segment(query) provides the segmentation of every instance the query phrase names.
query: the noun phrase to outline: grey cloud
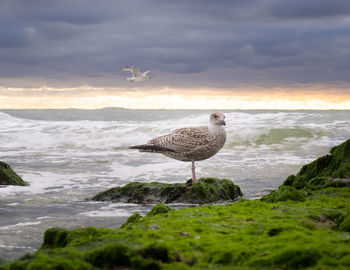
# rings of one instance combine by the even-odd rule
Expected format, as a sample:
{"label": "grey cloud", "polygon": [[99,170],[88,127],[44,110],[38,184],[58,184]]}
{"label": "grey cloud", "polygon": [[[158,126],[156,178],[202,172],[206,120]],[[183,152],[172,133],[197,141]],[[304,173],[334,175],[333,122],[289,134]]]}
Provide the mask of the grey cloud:
{"label": "grey cloud", "polygon": [[[10,11],[16,14],[17,17],[27,23],[44,22],[60,22],[79,25],[100,23],[106,20],[113,15],[112,10],[100,5],[96,1],[88,0],[83,1],[79,0],[70,1],[66,0],[36,0],[32,1],[18,0],[11,0],[9,7]],[[112,1],[104,0],[104,4],[113,3]]]}
{"label": "grey cloud", "polygon": [[350,12],[350,2],[347,0],[334,0],[330,1],[326,0],[310,0],[306,1],[300,0],[288,1],[272,0],[267,2],[267,7],[269,15],[280,18],[310,19],[314,19],[326,17],[343,16],[348,16]]}
{"label": "grey cloud", "polygon": [[31,29],[25,28],[20,28],[14,27],[4,28],[0,27],[0,48],[15,48],[25,46],[29,44],[31,39],[32,33]]}
{"label": "grey cloud", "polygon": [[[41,0],[6,0],[0,12],[0,57],[1,77],[41,77],[49,81],[62,80],[62,84],[72,83],[77,84],[111,85],[124,83],[125,73],[120,72],[120,67],[127,65],[135,65],[153,70],[154,79],[148,84],[161,85],[171,85],[199,83],[204,85],[215,84],[214,79],[227,86],[233,83],[249,83],[253,81],[280,83],[284,81],[309,82],[332,80],[350,81],[345,71],[349,71],[350,23],[344,19],[350,12],[348,1],[300,1],[279,1],[275,0],[251,1],[214,1],[208,0],[186,1],[154,0],[150,1],[104,0],[99,1],[87,0],[59,0],[55,1]],[[187,77],[180,82],[178,76],[185,73],[204,75],[201,80],[191,81]],[[215,74],[217,69],[226,69],[229,75]],[[204,76],[206,72],[213,72],[210,80]],[[157,74],[166,75],[167,82],[161,79]]]}

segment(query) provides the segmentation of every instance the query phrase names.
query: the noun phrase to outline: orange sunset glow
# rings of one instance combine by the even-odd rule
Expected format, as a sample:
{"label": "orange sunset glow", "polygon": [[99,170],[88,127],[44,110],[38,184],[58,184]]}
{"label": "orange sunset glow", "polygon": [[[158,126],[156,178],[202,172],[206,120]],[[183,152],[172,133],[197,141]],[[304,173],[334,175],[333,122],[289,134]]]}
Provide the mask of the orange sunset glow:
{"label": "orange sunset glow", "polygon": [[248,90],[238,89],[231,90],[217,89],[182,89],[160,88],[156,90],[140,88],[132,88],[132,91],[119,88],[100,88],[85,86],[74,88],[51,88],[45,87],[41,88],[27,89],[11,88],[3,89],[3,95],[0,96],[0,107],[6,109],[36,108],[34,109],[55,108],[59,109],[70,108],[93,109],[108,107],[118,107],[134,109],[235,109],[248,110],[255,109],[298,110],[302,109],[309,110],[345,110],[350,109],[350,93],[345,93],[345,91],[334,90],[314,89],[297,90],[293,89],[274,89],[270,90],[262,89],[252,89]]}

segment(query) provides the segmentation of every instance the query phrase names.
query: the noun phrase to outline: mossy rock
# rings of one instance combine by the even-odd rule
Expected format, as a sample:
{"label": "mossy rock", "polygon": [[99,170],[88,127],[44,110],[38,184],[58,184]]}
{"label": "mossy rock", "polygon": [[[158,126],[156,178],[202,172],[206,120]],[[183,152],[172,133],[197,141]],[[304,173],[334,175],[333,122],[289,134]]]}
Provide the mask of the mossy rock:
{"label": "mossy rock", "polygon": [[167,206],[162,203],[157,204],[155,207],[154,206],[152,210],[148,212],[146,216],[150,217],[151,216],[155,216],[155,215],[167,213],[172,210],[171,208]]}
{"label": "mossy rock", "polygon": [[339,220],[337,226],[337,230],[339,231],[346,232],[350,232],[350,214],[346,214],[348,215],[343,215]]}
{"label": "mossy rock", "polygon": [[151,244],[143,249],[141,252],[142,256],[145,258],[151,258],[157,261],[160,261],[164,263],[169,262],[170,260],[169,252],[167,247],[163,245],[155,244]]}
{"label": "mossy rock", "polygon": [[7,163],[0,161],[0,185],[9,185],[26,186],[28,185],[20,176],[16,174],[13,170]]}
{"label": "mossy rock", "polygon": [[273,191],[269,194],[262,197],[261,200],[264,201],[272,203],[283,201],[291,200],[292,201],[297,201],[302,202],[306,200],[305,192],[301,191],[300,191],[293,187],[286,186],[282,186],[278,189]]}
{"label": "mossy rock", "polygon": [[121,187],[116,187],[100,193],[93,197],[92,200],[101,201],[123,202],[144,204],[145,203],[194,203],[199,204],[223,201],[232,201],[242,196],[240,188],[231,181],[226,179],[206,178],[200,178],[194,186],[190,180],[183,184],[171,184],[155,182],[147,183],[134,182]]}
{"label": "mossy rock", "polygon": [[313,190],[325,188],[330,187],[346,187],[350,186],[350,139],[337,146],[332,148],[329,155],[323,156],[312,162],[302,167],[298,174],[289,176],[283,183],[284,186],[292,186],[298,189],[301,189],[306,187]]}
{"label": "mossy rock", "polygon": [[[350,187],[315,190],[304,202],[287,200],[276,203],[269,203],[259,200],[246,200],[242,199],[237,202],[221,205],[207,205],[180,209],[143,217],[136,213],[128,219],[129,224],[119,229],[96,228],[92,227],[70,230],[58,228],[49,229],[45,234],[43,246],[34,253],[0,265],[0,270],[39,269],[43,270],[60,269],[199,269],[344,269],[350,269],[349,235]],[[157,204],[155,212],[170,210]]]}
{"label": "mossy rock", "polygon": [[121,227],[122,228],[127,227],[131,227],[132,224],[137,223],[138,220],[142,218],[142,216],[138,213],[134,213],[136,214],[131,215],[127,220]]}
{"label": "mossy rock", "polygon": [[68,230],[60,228],[51,228],[46,231],[44,235],[44,240],[43,247],[47,248],[47,247],[51,248],[64,247],[66,246],[68,242],[68,238],[69,234]]}
{"label": "mossy rock", "polygon": [[291,248],[287,247],[281,250],[281,251],[271,258],[271,264],[277,266],[286,266],[286,269],[302,269],[313,266],[317,264],[318,260],[322,258],[322,256],[319,251],[315,248],[305,248],[301,247],[295,248],[296,247]]}

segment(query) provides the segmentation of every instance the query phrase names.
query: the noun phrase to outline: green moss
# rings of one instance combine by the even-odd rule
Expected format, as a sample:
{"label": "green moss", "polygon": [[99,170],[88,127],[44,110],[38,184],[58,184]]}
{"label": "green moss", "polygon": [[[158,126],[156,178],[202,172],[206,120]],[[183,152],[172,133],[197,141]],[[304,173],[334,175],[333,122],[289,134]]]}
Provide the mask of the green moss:
{"label": "green moss", "polygon": [[269,194],[262,197],[261,200],[264,201],[268,202],[273,203],[281,201],[285,201],[289,200],[294,201],[298,201],[302,202],[306,200],[306,196],[305,196],[304,192],[300,191],[293,187],[286,186],[282,186],[278,189],[273,191]]}
{"label": "green moss", "polygon": [[350,214],[348,214],[341,216],[341,217],[338,222],[337,226],[337,230],[339,231],[346,232],[350,232]]}
{"label": "green moss", "polygon": [[42,246],[44,248],[49,248],[64,247],[67,245],[68,241],[69,234],[68,230],[60,228],[51,228],[46,231],[44,235],[44,242]]}
{"label": "green moss", "polygon": [[37,258],[23,268],[21,269],[32,270],[52,269],[63,270],[86,270],[93,269],[90,264],[86,263],[79,258],[70,257],[72,258],[56,257],[52,257],[48,255],[40,254],[39,254]]}
{"label": "green moss", "polygon": [[135,223],[141,218],[143,217],[138,213],[136,213],[134,214],[128,218],[126,222],[120,227],[122,228],[127,227],[131,227],[131,225]]}
{"label": "green moss", "polygon": [[163,262],[165,263],[170,261],[170,259],[167,247],[161,245],[155,244],[151,244],[142,250],[141,253],[144,258],[150,258],[154,260]]}
{"label": "green moss", "polygon": [[271,228],[267,233],[268,235],[272,237],[273,236],[275,236],[279,234],[283,231],[283,228]]}
{"label": "green moss", "polygon": [[0,161],[0,185],[11,185],[24,186],[29,185],[18,175],[17,175],[7,163],[3,162]]}
{"label": "green moss", "polygon": [[[259,200],[241,200],[228,205],[210,205],[170,211],[166,213],[145,217],[134,215],[128,220],[127,225],[120,229],[91,228],[70,230],[60,229],[50,229],[45,233],[43,247],[34,254],[4,265],[3,269],[67,269],[68,265],[73,269],[302,269],[347,269],[350,265],[349,235],[350,187],[330,188],[313,191],[303,202],[287,200],[270,203]],[[151,228],[154,224],[158,225],[157,230]],[[158,205],[156,209],[165,209]]]}
{"label": "green moss", "polygon": [[134,182],[121,187],[117,187],[100,193],[93,197],[92,200],[103,201],[117,201],[133,203],[196,203],[198,204],[222,201],[232,201],[242,196],[242,192],[238,186],[233,184],[232,181],[226,179],[206,178],[200,178],[196,185],[192,185],[192,181],[190,180],[183,184],[171,184],[155,182],[145,183]]}
{"label": "green moss", "polygon": [[87,252],[85,256],[85,260],[91,264],[96,267],[105,268],[111,268],[115,266],[131,266],[131,256],[134,255],[132,249],[123,244],[117,243],[110,243],[108,244],[94,249],[90,252]]}
{"label": "green moss", "polygon": [[[343,143],[331,149],[330,154],[319,158],[316,160],[302,167],[298,174],[296,176],[292,175],[287,178],[283,184],[283,185],[288,186],[292,186],[298,189],[306,187],[310,189],[318,189],[330,187],[341,187],[350,186],[350,180],[347,178],[350,178],[350,139]],[[342,179],[348,179],[346,180],[340,180]]]}
{"label": "green moss", "polygon": [[288,268],[295,269],[300,269],[313,266],[317,264],[318,260],[320,260],[322,256],[318,250],[314,248],[303,248],[305,247],[289,248],[288,247],[283,249],[271,258],[271,264],[275,266],[284,266]]}
{"label": "green moss", "polygon": [[152,210],[148,212],[146,216],[151,217],[149,216],[153,216],[164,213],[167,213],[172,210],[171,208],[161,203],[159,204],[157,204]]}

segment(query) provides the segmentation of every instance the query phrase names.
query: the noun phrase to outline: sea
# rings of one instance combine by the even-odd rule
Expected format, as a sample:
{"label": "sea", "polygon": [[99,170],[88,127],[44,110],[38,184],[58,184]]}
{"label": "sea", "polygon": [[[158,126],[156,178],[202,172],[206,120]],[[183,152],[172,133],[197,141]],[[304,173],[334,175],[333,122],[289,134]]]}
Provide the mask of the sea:
{"label": "sea", "polygon": [[[116,108],[106,108],[95,110],[65,109],[61,110],[0,110],[0,160],[8,163],[30,185],[25,187],[11,186],[0,186],[0,258],[8,260],[20,257],[26,253],[33,253],[41,246],[44,230],[53,227],[62,227],[70,229],[92,226],[110,228],[119,228],[132,213],[144,214],[151,209],[153,205],[144,205],[88,201],[91,197],[103,190],[137,181],[142,182],[156,181],[170,183],[182,183],[191,178],[191,164],[171,159],[160,154],[144,153],[127,149],[131,145],[142,144],[154,137],[166,134],[177,128],[188,126],[208,125],[210,110],[136,110]],[[281,185],[290,174],[296,174],[302,166],[329,152],[332,147],[350,138],[350,111],[297,111],[253,110],[247,111],[225,111],[227,142],[221,151],[212,158],[196,163],[197,177],[212,177],[229,179],[241,187],[246,199],[256,199]],[[192,206],[175,204],[169,206],[176,208]]]}

